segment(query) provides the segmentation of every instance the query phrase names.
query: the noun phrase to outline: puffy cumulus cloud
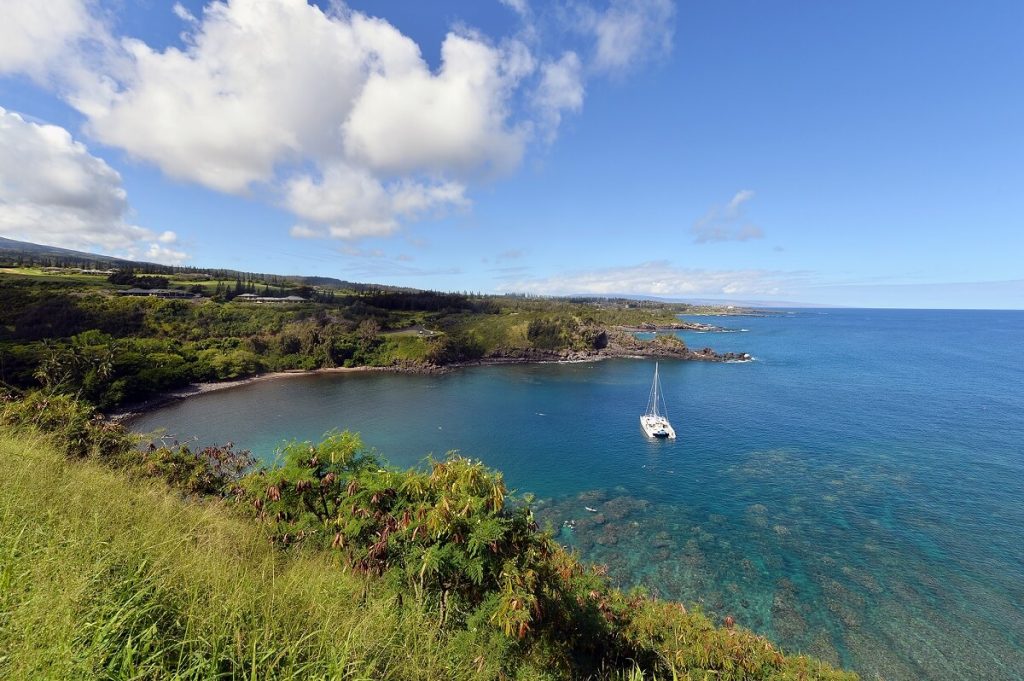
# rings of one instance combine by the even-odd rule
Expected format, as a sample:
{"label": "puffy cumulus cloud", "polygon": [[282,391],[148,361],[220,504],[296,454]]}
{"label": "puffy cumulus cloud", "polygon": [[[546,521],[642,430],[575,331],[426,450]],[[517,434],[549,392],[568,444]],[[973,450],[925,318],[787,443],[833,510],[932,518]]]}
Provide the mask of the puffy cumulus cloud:
{"label": "puffy cumulus cloud", "polygon": [[745,206],[754,196],[754,191],[745,189],[738,192],[726,204],[714,206],[701,218],[695,222],[691,230],[694,236],[694,243],[700,244],[705,243],[728,241],[744,241],[763,238],[764,234],[760,227],[748,221],[745,211]]}
{"label": "puffy cumulus cloud", "polygon": [[161,243],[149,243],[147,248],[132,248],[128,250],[128,254],[132,259],[136,259],[167,264],[180,264],[188,260],[191,257],[185,252],[168,246]]}
{"label": "puffy cumulus cloud", "polygon": [[322,226],[317,228],[306,225],[295,225],[291,231],[292,236],[303,238],[321,238],[327,236],[349,239],[390,234],[399,228],[399,218],[416,218],[435,210],[469,205],[465,195],[465,186],[457,182],[425,183],[401,180],[385,185],[367,170],[340,163],[333,163],[318,178],[308,174],[296,177],[287,183],[285,193],[285,205],[293,214]]}
{"label": "puffy cumulus cloud", "polygon": [[209,4],[198,19],[177,5],[174,12],[185,21],[184,46],[157,50],[138,40],[123,39],[108,80],[85,81],[70,101],[87,116],[87,132],[96,139],[157,165],[169,176],[198,183],[222,192],[244,194],[269,188],[295,216],[311,223],[292,228],[293,235],[353,238],[393,233],[403,220],[466,205],[465,179],[479,174],[501,174],[518,166],[528,139],[529,123],[513,122],[509,103],[522,81],[534,71],[533,58],[524,44],[511,39],[497,46],[468,31],[450,33],[442,43],[440,68],[431,71],[417,44],[388,23],[336,5],[329,13],[303,0],[230,0]]}
{"label": "puffy cumulus cloud", "polygon": [[178,239],[173,232],[167,231],[159,235],[125,221],[129,207],[120,175],[103,160],[92,155],[63,128],[27,121],[16,113],[0,108],[0,234],[17,239],[58,246],[89,250],[98,249],[131,257],[145,256],[149,259],[170,263],[182,262],[188,255],[172,246]]}
{"label": "puffy cumulus cloud", "polygon": [[596,69],[606,72],[619,72],[626,71],[648,59],[666,54],[673,48],[675,5],[673,0],[611,0],[610,5],[602,12],[585,5],[579,11],[581,29],[594,35],[595,41],[593,64]]}
{"label": "puffy cumulus cloud", "polygon": [[[288,209],[299,217],[321,224],[333,224],[343,229],[351,230],[350,236],[391,233],[397,226],[390,207],[388,195],[381,183],[369,172],[341,164],[335,164],[326,170],[320,179],[305,175],[292,180],[287,184],[285,204]],[[293,236],[315,237],[324,235],[324,231],[301,226],[293,229]]]}
{"label": "puffy cumulus cloud", "polygon": [[[525,0],[501,0],[521,18],[516,33],[497,42],[466,28],[454,27],[442,41],[439,64],[433,69],[423,57],[419,45],[388,22],[348,8],[342,0],[317,5],[308,0],[211,0],[199,13],[175,1],[166,18],[181,21],[180,43],[158,49],[140,40],[111,33],[116,23],[100,20],[118,5],[100,9],[98,0],[9,0],[0,34],[0,73],[20,72],[43,77],[85,117],[85,134],[160,168],[166,175],[228,193],[274,198],[301,219],[292,234],[353,238],[394,233],[405,221],[467,206],[470,184],[515,170],[533,142],[552,142],[565,115],[582,110],[587,74],[619,72],[671,46],[673,0],[612,0],[598,11],[576,0],[561,0],[559,10],[536,15]],[[579,31],[545,25],[571,15]],[[555,48],[548,39],[563,40],[571,34],[574,49]]]}
{"label": "puffy cumulus cloud", "polygon": [[673,297],[711,296],[775,296],[786,292],[803,279],[805,274],[756,270],[719,271],[676,267],[667,261],[655,261],[632,266],[606,268],[562,274],[544,278],[524,279],[510,284],[507,290],[548,295],[583,294],[608,295],[622,294]]}
{"label": "puffy cumulus cloud", "polygon": [[56,60],[66,56],[77,43],[91,36],[102,35],[87,3],[83,0],[6,0],[3,4],[3,19],[0,23],[0,73],[23,72],[37,79],[46,76]]}
{"label": "puffy cumulus cloud", "polygon": [[476,37],[448,34],[442,46],[440,71],[433,75],[421,60],[407,68],[377,71],[370,76],[344,126],[346,148],[351,157],[378,171],[394,174],[420,170],[439,172],[454,171],[464,174],[484,166],[501,173],[518,165],[525,142],[525,129],[509,128],[507,103],[512,90],[522,77],[533,70],[532,59],[522,44],[513,41],[504,49],[494,48]]}
{"label": "puffy cumulus cloud", "polygon": [[73,103],[88,116],[88,133],[102,142],[125,149],[134,156],[152,162],[173,177],[194,181],[220,191],[241,193],[254,183],[271,181],[276,163],[328,154],[341,148],[340,126],[350,112],[366,78],[367,57],[379,53],[381,65],[418,60],[417,47],[394,30],[356,15],[349,20],[328,18],[320,9],[298,0],[235,0],[207,5],[201,20],[187,36],[187,46],[157,51],[139,40],[124,40],[120,75],[115,88],[96,88],[79,92]]}

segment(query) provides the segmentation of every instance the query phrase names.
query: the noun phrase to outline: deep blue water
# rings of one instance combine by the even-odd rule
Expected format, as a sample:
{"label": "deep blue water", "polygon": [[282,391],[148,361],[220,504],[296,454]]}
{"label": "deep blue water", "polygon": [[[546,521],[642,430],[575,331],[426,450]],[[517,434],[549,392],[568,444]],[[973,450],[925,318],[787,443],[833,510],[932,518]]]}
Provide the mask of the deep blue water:
{"label": "deep blue water", "polygon": [[425,454],[457,449],[504,471],[510,486],[539,496],[539,514],[589,560],[604,563],[622,584],[642,584],[659,594],[699,605],[718,618],[726,615],[796,651],[808,652],[859,671],[867,679],[1023,679],[1024,661],[1024,312],[959,311],[813,310],[759,317],[695,318],[744,330],[733,333],[680,333],[691,346],[750,352],[757,360],[743,365],[662,361],[662,384],[678,440],[650,442],[641,433],[637,419],[645,406],[654,362],[645,360],[471,368],[438,377],[370,373],[291,377],[192,398],[149,414],[134,425],[211,442],[233,441],[269,459],[279,442],[292,438],[316,440],[330,428],[350,428],[397,466],[417,465]]}

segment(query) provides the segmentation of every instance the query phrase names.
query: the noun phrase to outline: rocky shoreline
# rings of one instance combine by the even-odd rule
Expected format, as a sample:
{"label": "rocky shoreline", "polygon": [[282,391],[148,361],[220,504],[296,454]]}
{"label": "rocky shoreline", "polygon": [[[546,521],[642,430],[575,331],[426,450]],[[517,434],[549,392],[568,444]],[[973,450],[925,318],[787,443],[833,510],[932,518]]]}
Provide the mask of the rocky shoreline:
{"label": "rocky shoreline", "polygon": [[557,351],[549,351],[533,349],[521,349],[501,351],[476,360],[452,364],[442,369],[475,366],[508,364],[589,362],[615,358],[645,358],[674,359],[686,361],[729,362],[747,362],[753,359],[748,353],[737,353],[733,352],[719,353],[708,347],[697,350],[687,348],[679,349],[663,347],[620,347],[580,351],[573,350]]}
{"label": "rocky shoreline", "polygon": [[662,331],[685,330],[699,332],[727,332],[731,330],[719,326],[698,322],[681,321],[665,325],[656,325],[652,323],[645,323],[635,326],[629,326],[619,327],[623,330],[634,333],[638,332],[647,333]]}
{"label": "rocky shoreline", "polygon": [[[635,337],[634,327],[624,327],[605,332],[599,337],[598,348],[580,350],[563,350],[555,351],[532,348],[521,348],[498,350],[481,359],[449,365],[453,367],[501,364],[559,362],[587,362],[613,358],[640,358],[649,357],[690,361],[727,362],[747,362],[753,359],[749,353],[726,352],[721,354],[708,347],[697,350],[691,349],[675,336],[664,336],[651,340],[641,340]],[[658,327],[667,329],[677,327]]]}

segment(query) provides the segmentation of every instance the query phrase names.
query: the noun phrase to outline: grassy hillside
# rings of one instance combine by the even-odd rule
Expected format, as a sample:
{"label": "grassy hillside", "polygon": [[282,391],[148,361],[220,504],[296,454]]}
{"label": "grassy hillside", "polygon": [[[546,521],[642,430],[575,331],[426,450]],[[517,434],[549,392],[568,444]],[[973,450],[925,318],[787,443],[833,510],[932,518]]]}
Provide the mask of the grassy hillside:
{"label": "grassy hillside", "polygon": [[[340,434],[319,445],[295,445],[282,468],[249,473],[235,484],[228,497],[209,496],[217,476],[194,475],[222,453],[155,452],[131,454],[110,427],[91,420],[64,398],[37,397],[27,402],[6,402],[0,422],[0,677],[13,679],[142,678],[563,679],[856,679],[806,657],[785,657],[767,641],[737,627],[717,627],[704,616],[673,603],[612,589],[598,571],[581,566],[536,528],[527,506],[504,507],[501,477],[461,458],[435,465],[433,472],[397,471],[359,454],[358,438]],[[40,436],[25,423],[45,424],[52,415],[64,429],[57,440]]]}
{"label": "grassy hillside", "polygon": [[[43,439],[0,436],[0,641],[0,677],[14,679],[147,678],[287,678],[420,679],[497,677],[503,655],[486,640],[439,635],[436,620],[410,600],[399,604],[397,592],[386,583],[343,571],[331,556],[317,552],[286,554],[274,548],[258,525],[235,517],[222,502],[186,502],[158,482],[135,482],[92,462],[67,462]],[[540,678],[523,665],[524,677]]]}

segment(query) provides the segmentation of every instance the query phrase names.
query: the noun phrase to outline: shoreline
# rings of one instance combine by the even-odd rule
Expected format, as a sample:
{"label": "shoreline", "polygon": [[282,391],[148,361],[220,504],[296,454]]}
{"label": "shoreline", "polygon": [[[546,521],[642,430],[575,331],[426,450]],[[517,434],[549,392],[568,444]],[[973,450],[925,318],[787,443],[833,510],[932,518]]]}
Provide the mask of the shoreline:
{"label": "shoreline", "polygon": [[666,325],[645,324],[634,326],[627,325],[616,327],[621,330],[633,333],[651,333],[663,331],[684,331],[714,333],[724,333],[733,332],[734,330],[719,326],[697,322],[679,322]]}
{"label": "shoreline", "polygon": [[105,415],[106,420],[128,426],[131,420],[163,406],[182,400],[201,395],[236,388],[263,381],[292,377],[336,373],[348,373],[378,371],[395,371],[395,367],[381,367],[361,366],[359,367],[335,367],[306,370],[300,369],[263,373],[243,378],[221,381],[193,383],[186,386],[161,393],[143,401],[120,407],[118,412]]}
{"label": "shoreline", "polygon": [[716,353],[708,348],[698,351],[687,349],[681,353],[673,348],[609,348],[600,350],[563,352],[528,350],[521,353],[497,355],[441,366],[425,364],[403,364],[387,366],[333,367],[304,370],[300,369],[269,372],[233,380],[195,383],[159,394],[145,400],[119,408],[117,412],[104,415],[107,421],[131,427],[131,421],[161,407],[196,396],[237,388],[264,381],[303,376],[350,373],[381,372],[415,374],[442,374],[469,367],[527,364],[572,364],[604,361],[610,359],[676,359],[682,361],[705,361],[725,363],[746,363],[754,360],[748,353]]}

